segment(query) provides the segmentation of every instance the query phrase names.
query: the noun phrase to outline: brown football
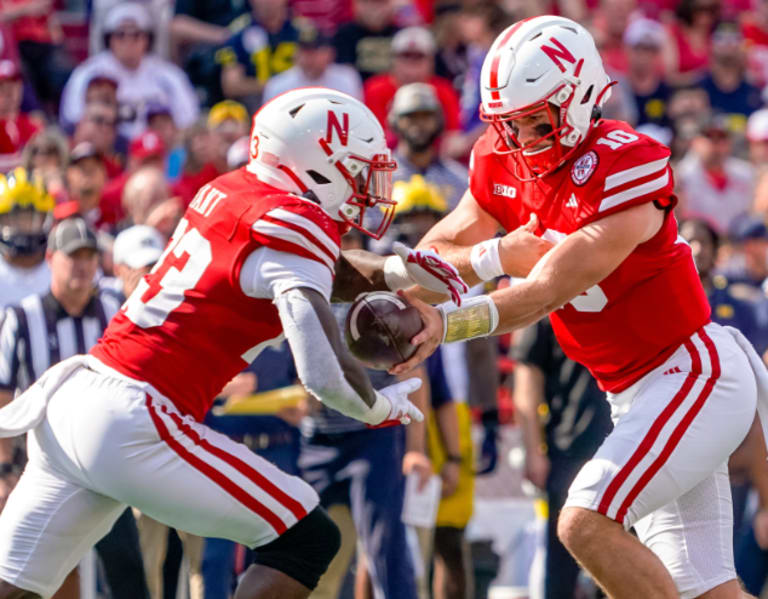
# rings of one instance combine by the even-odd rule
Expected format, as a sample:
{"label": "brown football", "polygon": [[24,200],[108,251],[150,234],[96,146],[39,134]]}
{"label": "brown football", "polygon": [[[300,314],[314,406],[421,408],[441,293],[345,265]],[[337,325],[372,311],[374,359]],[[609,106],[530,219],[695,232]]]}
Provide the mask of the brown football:
{"label": "brown football", "polygon": [[352,354],[369,368],[387,370],[395,364],[405,361],[415,352],[416,347],[409,342],[422,329],[423,324],[418,310],[403,298],[394,293],[377,291],[358,296],[347,314],[345,330],[347,344]]}

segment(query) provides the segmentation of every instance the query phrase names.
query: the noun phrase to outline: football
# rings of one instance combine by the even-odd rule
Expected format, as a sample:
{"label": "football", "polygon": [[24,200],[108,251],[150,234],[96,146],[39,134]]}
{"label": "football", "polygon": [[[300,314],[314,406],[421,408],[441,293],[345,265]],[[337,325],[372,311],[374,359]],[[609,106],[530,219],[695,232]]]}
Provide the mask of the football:
{"label": "football", "polygon": [[358,297],[347,314],[345,330],[346,341],[351,353],[367,367],[379,370],[387,370],[395,364],[405,361],[415,352],[416,347],[409,342],[423,327],[419,312],[403,298],[392,292],[371,292]]}

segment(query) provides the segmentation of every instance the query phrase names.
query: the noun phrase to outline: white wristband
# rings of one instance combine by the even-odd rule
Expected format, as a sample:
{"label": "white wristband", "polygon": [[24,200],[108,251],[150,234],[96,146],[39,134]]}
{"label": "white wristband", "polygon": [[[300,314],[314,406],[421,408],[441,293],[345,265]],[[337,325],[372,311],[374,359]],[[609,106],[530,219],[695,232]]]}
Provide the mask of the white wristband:
{"label": "white wristband", "polygon": [[401,258],[395,254],[386,258],[383,267],[383,271],[386,285],[391,291],[395,291],[409,287],[414,283],[407,270],[405,264]]}
{"label": "white wristband", "polygon": [[470,259],[471,265],[477,275],[481,280],[486,281],[492,280],[505,274],[502,265],[499,250],[501,238],[497,237],[476,244],[471,248]]}
{"label": "white wristband", "polygon": [[443,304],[437,307],[443,319],[443,343],[448,343],[487,336],[493,333],[499,324],[499,313],[494,301],[489,295],[481,295],[464,300],[461,307],[450,304]]}

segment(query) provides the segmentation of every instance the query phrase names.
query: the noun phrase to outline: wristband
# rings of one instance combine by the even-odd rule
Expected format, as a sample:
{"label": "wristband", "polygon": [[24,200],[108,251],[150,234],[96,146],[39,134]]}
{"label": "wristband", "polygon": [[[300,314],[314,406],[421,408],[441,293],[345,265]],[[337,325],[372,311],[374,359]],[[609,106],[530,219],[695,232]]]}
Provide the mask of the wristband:
{"label": "wristband", "polygon": [[383,272],[386,285],[391,291],[395,291],[409,287],[414,284],[406,268],[404,261],[398,255],[393,255],[386,258],[383,267]]}
{"label": "wristband", "polygon": [[444,304],[437,307],[443,317],[443,343],[447,343],[487,336],[491,334],[498,327],[499,317],[498,310],[492,298],[486,294],[463,300],[462,306],[458,308],[452,304]]}
{"label": "wristband", "polygon": [[476,244],[471,248],[470,257],[470,262],[473,269],[479,278],[483,281],[487,281],[492,280],[505,274],[501,261],[499,249],[501,238],[497,237]]}

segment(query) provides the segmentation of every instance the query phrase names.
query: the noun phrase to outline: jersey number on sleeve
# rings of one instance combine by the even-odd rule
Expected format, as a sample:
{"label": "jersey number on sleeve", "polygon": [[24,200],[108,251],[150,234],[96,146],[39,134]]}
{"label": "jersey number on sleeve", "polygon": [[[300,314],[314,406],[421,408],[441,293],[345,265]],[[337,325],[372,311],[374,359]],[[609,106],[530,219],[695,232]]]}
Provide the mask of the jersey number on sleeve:
{"label": "jersey number on sleeve", "polygon": [[190,227],[187,219],[182,219],[176,229],[166,249],[148,276],[144,277],[124,305],[124,313],[136,325],[143,328],[161,325],[172,311],[181,305],[185,297],[185,292],[195,287],[212,260],[211,243],[202,236],[196,228]]}

